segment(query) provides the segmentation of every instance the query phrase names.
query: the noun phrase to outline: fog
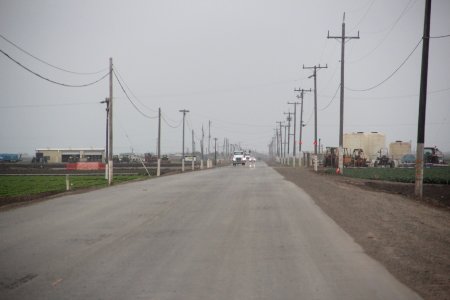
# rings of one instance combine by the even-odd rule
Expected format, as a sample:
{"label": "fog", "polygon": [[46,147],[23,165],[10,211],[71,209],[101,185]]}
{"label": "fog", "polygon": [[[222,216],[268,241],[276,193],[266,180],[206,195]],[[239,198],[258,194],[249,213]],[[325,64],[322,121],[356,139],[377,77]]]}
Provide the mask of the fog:
{"label": "fog", "polygon": [[[162,124],[162,153],[181,152],[182,146],[181,108],[189,110],[186,116],[186,145],[190,150],[193,129],[196,148],[200,148],[203,126],[207,145],[209,120],[211,138],[217,138],[219,148],[226,137],[231,143],[266,152],[274,134],[277,121],[286,121],[284,113],[294,110],[287,102],[297,101],[295,88],[313,89],[312,70],[304,70],[302,66],[327,65],[327,69],[320,69],[317,75],[318,111],[318,136],[324,146],[337,146],[339,135],[339,94],[341,45],[339,40],[327,39],[327,34],[339,36],[345,11],[346,35],[361,37],[347,41],[345,47],[345,101],[344,132],[384,132],[387,144],[397,140],[416,142],[424,12],[424,1],[403,0],[395,1],[381,0],[261,1],[243,0],[211,1],[192,0],[186,1],[112,1],[0,0],[0,49],[5,53],[0,55],[0,152],[34,153],[37,147],[105,147],[105,105],[100,102],[110,95],[108,77],[88,87],[68,87],[45,80],[72,85],[81,85],[96,81],[108,72],[109,57],[113,59],[114,71],[130,98],[125,95],[115,77],[113,82],[114,128],[114,152],[155,152],[157,137],[157,112],[160,107],[164,117]],[[430,46],[425,146],[438,146],[443,151],[450,151],[450,37],[440,37],[450,34],[450,1],[434,0],[432,6]],[[304,115],[303,150],[312,150],[314,139],[313,93],[306,93],[304,100]]]}

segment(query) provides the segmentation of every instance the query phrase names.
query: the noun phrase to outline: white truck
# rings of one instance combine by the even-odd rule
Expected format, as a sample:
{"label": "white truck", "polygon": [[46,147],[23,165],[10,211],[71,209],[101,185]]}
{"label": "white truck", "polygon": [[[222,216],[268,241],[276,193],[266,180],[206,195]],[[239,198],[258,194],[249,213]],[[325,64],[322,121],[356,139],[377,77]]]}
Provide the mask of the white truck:
{"label": "white truck", "polygon": [[234,151],[232,159],[233,166],[240,165],[245,165],[246,161],[245,156],[245,152],[240,150],[236,151]]}

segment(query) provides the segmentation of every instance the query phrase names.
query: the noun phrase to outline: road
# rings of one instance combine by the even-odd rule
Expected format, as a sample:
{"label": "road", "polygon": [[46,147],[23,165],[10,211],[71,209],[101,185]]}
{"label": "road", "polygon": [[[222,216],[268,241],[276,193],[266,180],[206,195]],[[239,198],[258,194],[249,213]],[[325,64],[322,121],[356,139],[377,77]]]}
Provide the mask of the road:
{"label": "road", "polygon": [[380,264],[365,254],[360,246],[325,214],[304,191],[282,178],[279,174],[260,161],[255,168],[241,167],[226,167],[163,177],[150,180],[120,185],[87,193],[67,195],[20,208],[0,212],[0,299],[244,299],[421,299],[415,293],[397,280]]}

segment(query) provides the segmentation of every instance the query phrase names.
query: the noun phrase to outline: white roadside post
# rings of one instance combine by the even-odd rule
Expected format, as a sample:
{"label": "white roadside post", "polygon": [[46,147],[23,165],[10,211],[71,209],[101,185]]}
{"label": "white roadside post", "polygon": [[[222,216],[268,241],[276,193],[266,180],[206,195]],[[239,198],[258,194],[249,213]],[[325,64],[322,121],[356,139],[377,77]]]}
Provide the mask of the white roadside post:
{"label": "white roadside post", "polygon": [[161,174],[161,160],[162,159],[158,158],[157,163],[157,176],[158,178]]}

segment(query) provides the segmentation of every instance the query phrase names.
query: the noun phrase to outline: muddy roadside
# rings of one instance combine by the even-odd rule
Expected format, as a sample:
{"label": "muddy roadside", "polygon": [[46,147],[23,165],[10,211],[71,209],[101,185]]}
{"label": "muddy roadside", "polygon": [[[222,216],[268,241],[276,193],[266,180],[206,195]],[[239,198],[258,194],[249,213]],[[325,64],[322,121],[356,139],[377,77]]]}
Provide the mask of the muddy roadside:
{"label": "muddy roadside", "polygon": [[401,281],[416,291],[425,299],[450,299],[450,210],[445,201],[449,191],[449,187],[437,187],[425,203],[417,201],[411,196],[411,187],[400,184],[391,185],[382,183],[317,173],[307,169],[278,166],[271,166],[288,180],[299,186],[311,196],[319,207],[360,244],[368,254],[380,262]]}

